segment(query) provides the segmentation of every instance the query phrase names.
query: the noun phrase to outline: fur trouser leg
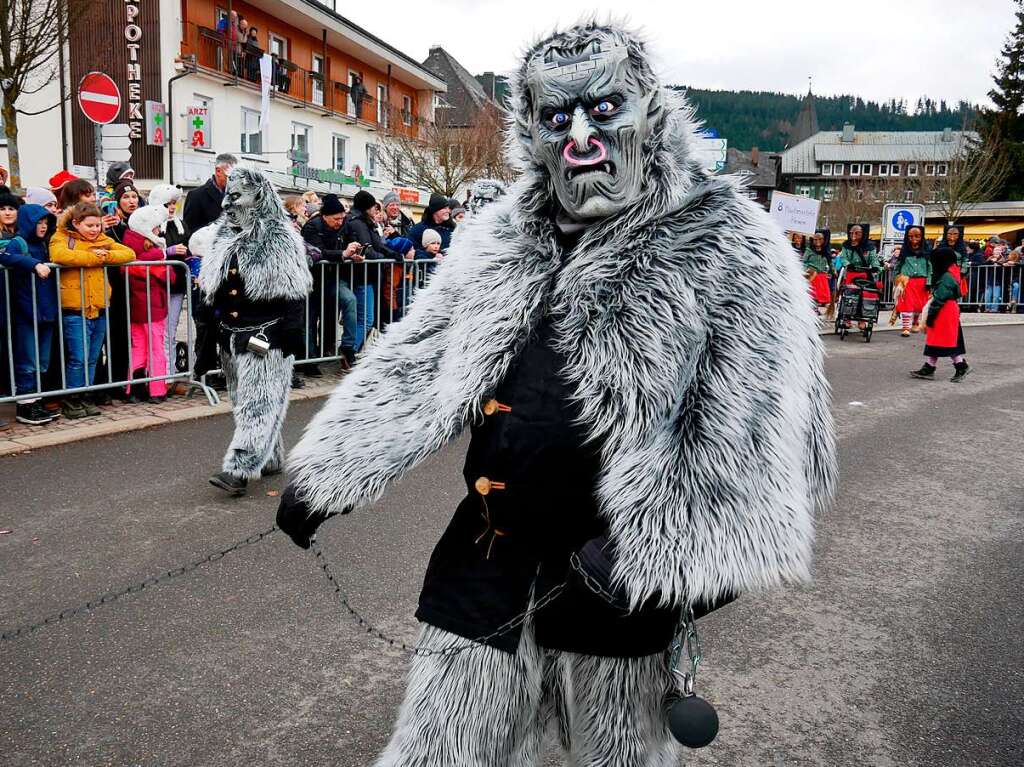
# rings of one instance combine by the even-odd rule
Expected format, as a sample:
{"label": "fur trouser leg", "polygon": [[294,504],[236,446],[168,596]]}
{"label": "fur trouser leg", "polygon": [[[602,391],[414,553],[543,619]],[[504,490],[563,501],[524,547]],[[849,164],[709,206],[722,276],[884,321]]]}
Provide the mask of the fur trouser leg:
{"label": "fur trouser leg", "polygon": [[253,354],[221,355],[222,368],[227,380],[229,395],[233,403],[234,434],[223,460],[223,470],[237,477],[248,479],[258,479],[265,466],[276,459],[279,463],[284,459],[281,432],[287,409],[294,358],[283,356],[280,350],[271,349],[266,357]]}
{"label": "fur trouser leg", "polygon": [[[448,656],[413,657],[407,680],[407,690],[391,740],[376,762],[374,767],[533,767],[538,761],[544,729],[540,714],[542,695],[542,667],[540,654],[529,632],[524,632],[518,653],[514,656],[486,646]],[[437,649],[469,641],[425,624],[418,645]]]}
{"label": "fur trouser leg", "polygon": [[610,658],[551,651],[546,676],[546,686],[553,704],[559,739],[567,757],[567,764],[573,767],[673,767],[679,764],[681,747],[669,731],[664,703],[667,695],[679,688],[667,666],[664,653],[637,658]]}
{"label": "fur trouser leg", "polygon": [[[572,767],[668,767],[678,764],[679,747],[669,733],[663,707],[665,695],[676,688],[662,653],[642,658],[604,658],[537,649],[530,629],[526,626],[516,656],[485,647],[451,656],[414,657],[409,671],[407,691],[391,740],[373,767],[537,767],[550,723],[557,722],[560,742]],[[429,625],[423,628],[419,645],[434,648],[465,644],[466,640]]]}

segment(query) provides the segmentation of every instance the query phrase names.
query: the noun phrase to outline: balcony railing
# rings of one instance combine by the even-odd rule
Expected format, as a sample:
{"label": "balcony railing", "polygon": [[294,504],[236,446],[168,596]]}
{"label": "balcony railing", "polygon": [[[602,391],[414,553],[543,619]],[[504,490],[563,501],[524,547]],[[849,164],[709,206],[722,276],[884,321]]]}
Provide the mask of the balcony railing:
{"label": "balcony railing", "polygon": [[[305,69],[273,54],[271,97],[293,101],[295,106],[315,109],[353,124],[358,124],[371,130],[386,130],[415,138],[422,137],[428,121],[404,111],[394,104],[382,104],[367,92],[363,92],[358,109],[347,83],[326,78],[321,73]],[[223,34],[211,28],[189,22],[185,26],[182,44],[182,56],[195,56],[196,67],[204,72],[217,75],[240,87],[260,89],[260,58],[266,52],[257,47],[229,43]]]}

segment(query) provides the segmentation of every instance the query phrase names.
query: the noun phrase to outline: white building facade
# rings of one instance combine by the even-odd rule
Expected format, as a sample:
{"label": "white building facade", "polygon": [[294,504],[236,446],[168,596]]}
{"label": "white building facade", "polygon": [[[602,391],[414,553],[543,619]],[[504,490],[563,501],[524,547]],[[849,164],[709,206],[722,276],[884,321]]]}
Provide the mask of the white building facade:
{"label": "white building facade", "polygon": [[[408,56],[314,0],[252,0],[246,3],[215,0],[98,0],[87,18],[71,19],[64,73],[18,106],[29,112],[60,102],[62,88],[66,96],[63,125],[59,109],[18,119],[22,185],[41,186],[64,166],[78,175],[94,176],[93,127],[80,113],[75,94],[82,73],[97,70],[111,75],[121,90],[122,108],[116,122],[130,124],[132,161],[140,187],[169,181],[187,188],[202,184],[211,175],[214,157],[223,151],[237,155],[244,164],[266,171],[281,191],[332,191],[349,198],[361,187],[379,196],[396,188],[410,207],[426,203],[426,190],[403,186],[387,176],[378,155],[381,139],[392,131],[417,137],[432,118],[436,94],[445,92],[445,83]],[[237,14],[257,29],[251,46],[229,36],[226,21]],[[263,117],[263,53],[269,66],[266,121]],[[146,101],[164,105],[166,117],[151,117]],[[0,146],[0,162],[9,167],[6,146]],[[156,126],[164,146],[152,145]]]}

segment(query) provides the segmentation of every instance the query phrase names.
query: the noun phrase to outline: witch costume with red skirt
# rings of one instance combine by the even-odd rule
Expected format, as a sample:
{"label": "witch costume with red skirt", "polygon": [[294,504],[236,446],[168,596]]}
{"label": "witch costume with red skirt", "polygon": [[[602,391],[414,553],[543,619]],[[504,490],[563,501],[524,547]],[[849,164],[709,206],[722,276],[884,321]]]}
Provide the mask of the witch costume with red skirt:
{"label": "witch costume with red skirt", "polygon": [[926,322],[927,332],[924,354],[926,359],[922,368],[911,373],[913,377],[921,379],[934,379],[938,357],[949,357],[953,361],[956,373],[951,381],[958,383],[971,371],[964,357],[966,351],[958,301],[961,296],[961,277],[955,251],[947,247],[940,247],[931,254],[933,277],[932,296],[928,305]]}
{"label": "witch costume with red skirt", "polygon": [[927,332],[924,354],[928,357],[954,357],[966,354],[962,327],[960,321],[960,310],[958,301],[961,296],[960,289],[961,276],[959,267],[954,262],[935,284],[926,322]]}
{"label": "witch costume with red skirt", "polygon": [[815,232],[815,236],[822,236],[823,242],[819,249],[815,250],[813,238],[804,252],[803,266],[807,274],[814,274],[809,279],[809,286],[812,297],[816,304],[824,306],[830,304],[832,297],[830,279],[833,275],[834,270],[832,265],[831,246],[831,235],[829,229],[820,229]]}

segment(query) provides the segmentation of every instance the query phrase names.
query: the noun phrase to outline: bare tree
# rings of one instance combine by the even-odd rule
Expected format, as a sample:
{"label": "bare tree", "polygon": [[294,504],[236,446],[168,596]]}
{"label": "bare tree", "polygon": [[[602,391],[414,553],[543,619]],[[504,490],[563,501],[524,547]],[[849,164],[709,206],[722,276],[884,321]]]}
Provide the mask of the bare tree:
{"label": "bare tree", "polygon": [[[847,225],[853,223],[864,223],[875,224],[881,220],[883,209],[886,204],[903,202],[908,183],[900,178],[878,177],[868,180],[859,180],[855,182],[842,182],[834,189],[831,199],[823,200],[819,217],[822,224],[841,236],[845,231]],[[873,229],[872,237],[879,233]]]}
{"label": "bare tree", "polygon": [[29,112],[18,108],[19,99],[40,91],[57,77],[59,52],[67,42],[67,31],[71,23],[87,8],[89,0],[0,0],[0,96],[10,167],[10,185],[15,188],[21,187],[17,115],[37,115],[63,106],[63,100],[35,112]]}
{"label": "bare tree", "polygon": [[[922,182],[922,201],[935,203],[948,222],[955,221],[969,210],[972,205],[993,199],[1003,187],[1013,168],[1009,155],[998,136],[991,135],[983,139],[976,134],[964,132],[962,143],[947,163],[935,163],[936,173]],[[945,168],[945,174],[939,173],[939,167]]]}
{"label": "bare tree", "polygon": [[379,159],[387,174],[397,182],[423,187],[451,198],[479,178],[497,178],[507,182],[512,180],[513,173],[506,163],[503,150],[503,130],[501,114],[496,108],[484,108],[478,114],[472,126],[448,126],[441,120],[422,124],[417,132],[409,132],[398,129],[389,132],[379,143]]}

